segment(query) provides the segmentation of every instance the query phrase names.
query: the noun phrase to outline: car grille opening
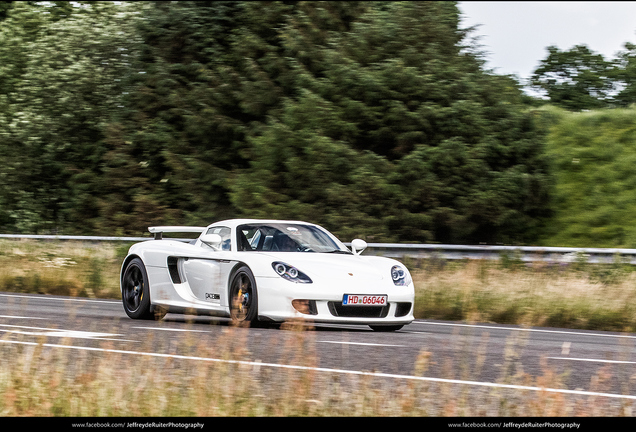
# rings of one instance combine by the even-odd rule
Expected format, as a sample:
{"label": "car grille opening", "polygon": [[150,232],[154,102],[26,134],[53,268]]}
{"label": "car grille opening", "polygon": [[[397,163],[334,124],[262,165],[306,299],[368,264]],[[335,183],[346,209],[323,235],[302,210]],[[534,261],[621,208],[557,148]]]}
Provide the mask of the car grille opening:
{"label": "car grille opening", "polygon": [[411,309],[412,303],[408,302],[399,302],[398,304],[397,302],[395,316],[398,317],[406,316],[410,311]]}
{"label": "car grille opening", "polygon": [[328,302],[328,308],[333,316],[359,318],[384,318],[387,316],[389,309],[389,305],[383,306],[343,306],[341,302]]}

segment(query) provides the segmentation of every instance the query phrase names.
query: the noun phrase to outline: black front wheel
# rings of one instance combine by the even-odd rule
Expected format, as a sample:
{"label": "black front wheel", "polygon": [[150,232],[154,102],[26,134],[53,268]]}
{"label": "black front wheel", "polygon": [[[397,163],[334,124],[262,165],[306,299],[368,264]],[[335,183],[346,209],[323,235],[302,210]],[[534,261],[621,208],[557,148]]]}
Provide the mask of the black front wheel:
{"label": "black front wheel", "polygon": [[253,274],[247,266],[241,266],[234,274],[230,283],[229,297],[230,301],[230,315],[233,323],[238,324],[248,324],[257,322],[257,293],[255,280]]}
{"label": "black front wheel", "polygon": [[122,299],[125,312],[130,318],[137,319],[155,319],[155,315],[151,310],[148,276],[144,265],[140,258],[135,258],[129,262],[124,271],[122,278]]}

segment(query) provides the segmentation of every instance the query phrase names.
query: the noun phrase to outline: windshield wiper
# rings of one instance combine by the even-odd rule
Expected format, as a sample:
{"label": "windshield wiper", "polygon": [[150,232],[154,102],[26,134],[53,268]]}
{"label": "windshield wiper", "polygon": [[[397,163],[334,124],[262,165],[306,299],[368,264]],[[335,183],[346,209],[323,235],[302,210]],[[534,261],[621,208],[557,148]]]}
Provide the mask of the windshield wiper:
{"label": "windshield wiper", "polygon": [[349,251],[345,250],[334,249],[334,250],[322,252],[324,253],[328,253],[345,254],[353,254]]}

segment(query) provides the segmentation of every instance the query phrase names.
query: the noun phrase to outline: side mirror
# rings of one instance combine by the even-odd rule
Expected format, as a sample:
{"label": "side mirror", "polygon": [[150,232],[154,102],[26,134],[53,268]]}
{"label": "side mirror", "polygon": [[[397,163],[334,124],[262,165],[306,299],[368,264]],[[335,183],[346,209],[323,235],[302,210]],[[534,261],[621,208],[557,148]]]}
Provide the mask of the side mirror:
{"label": "side mirror", "polygon": [[351,247],[354,254],[359,255],[367,248],[367,242],[361,239],[354,239],[351,243]]}
{"label": "side mirror", "polygon": [[222,238],[220,235],[216,234],[205,234],[199,237],[201,241],[215,250],[220,250],[221,248]]}

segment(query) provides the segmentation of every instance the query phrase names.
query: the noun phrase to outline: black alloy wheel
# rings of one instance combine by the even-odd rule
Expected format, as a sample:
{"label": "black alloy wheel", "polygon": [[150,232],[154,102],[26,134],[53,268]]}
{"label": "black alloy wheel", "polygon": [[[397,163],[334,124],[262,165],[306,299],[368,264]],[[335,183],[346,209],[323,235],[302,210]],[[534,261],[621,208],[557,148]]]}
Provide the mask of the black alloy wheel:
{"label": "black alloy wheel", "polygon": [[124,308],[126,313],[130,318],[137,319],[155,319],[155,314],[151,312],[150,301],[148,277],[144,264],[138,257],[129,262],[125,269],[122,279],[122,299]]}
{"label": "black alloy wheel", "polygon": [[247,324],[257,322],[257,293],[255,280],[253,274],[247,266],[242,266],[236,272],[232,278],[230,286],[230,314],[233,323],[238,324],[246,323]]}

